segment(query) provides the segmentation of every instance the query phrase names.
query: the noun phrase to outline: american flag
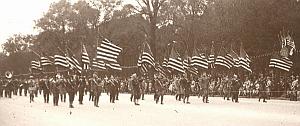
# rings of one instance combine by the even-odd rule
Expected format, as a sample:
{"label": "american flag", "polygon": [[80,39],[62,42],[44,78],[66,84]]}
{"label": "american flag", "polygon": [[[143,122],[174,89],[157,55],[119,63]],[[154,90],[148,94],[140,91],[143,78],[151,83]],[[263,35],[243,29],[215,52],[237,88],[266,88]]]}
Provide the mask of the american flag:
{"label": "american flag", "polygon": [[252,72],[252,71],[250,67],[250,63],[251,61],[248,55],[244,49],[243,48],[242,43],[240,49],[239,65],[239,66],[246,70],[250,72]]}
{"label": "american flag", "polygon": [[63,68],[68,68],[69,66],[69,64],[67,60],[66,56],[58,55],[54,55],[54,64],[58,66],[65,67]]}
{"label": "american flag", "polygon": [[225,67],[229,69],[232,67],[232,63],[229,62],[230,57],[229,54],[228,56],[224,47],[221,47],[218,55],[215,62],[215,65],[217,65]]}
{"label": "american flag", "polygon": [[38,61],[31,61],[31,69],[39,70],[43,70],[41,68],[40,62]]}
{"label": "american flag", "polygon": [[93,69],[104,70],[106,70],[105,63],[103,61],[97,60],[95,57],[92,62],[92,65]]}
{"label": "american flag", "polygon": [[191,61],[191,66],[197,68],[198,68],[208,69],[209,63],[208,65],[208,61],[204,53],[199,54],[199,51],[196,49],[194,49]]}
{"label": "american flag", "polygon": [[274,53],[270,60],[269,67],[272,68],[276,68],[286,71],[290,71],[291,67],[292,69],[293,63],[288,57],[283,57],[278,54],[280,53]]}
{"label": "american flag", "polygon": [[90,59],[85,46],[83,43],[82,48],[82,53],[81,57],[82,65],[82,69],[86,70],[89,69]]}
{"label": "american flag", "polygon": [[106,65],[106,67],[110,68],[114,70],[122,70],[122,69],[117,61],[117,59],[120,54],[122,50],[122,48],[112,43],[107,39],[103,39],[100,45],[100,46],[97,47],[97,54],[96,58],[99,60],[104,61]]}
{"label": "american flag", "polygon": [[175,52],[175,51],[174,47],[172,47],[170,55],[168,62],[168,66],[166,67],[170,67],[169,68],[181,73],[185,73],[182,60],[181,59],[179,56],[179,54]]}

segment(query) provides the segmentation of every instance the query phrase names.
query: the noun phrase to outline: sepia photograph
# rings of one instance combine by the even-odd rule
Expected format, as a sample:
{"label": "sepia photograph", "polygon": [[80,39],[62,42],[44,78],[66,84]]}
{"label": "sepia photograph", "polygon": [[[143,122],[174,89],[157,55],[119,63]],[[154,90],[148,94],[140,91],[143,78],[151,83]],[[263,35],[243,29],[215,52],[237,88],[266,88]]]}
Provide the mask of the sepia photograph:
{"label": "sepia photograph", "polygon": [[300,86],[299,82],[300,66],[300,0],[0,0],[0,126],[160,126],[300,126]]}

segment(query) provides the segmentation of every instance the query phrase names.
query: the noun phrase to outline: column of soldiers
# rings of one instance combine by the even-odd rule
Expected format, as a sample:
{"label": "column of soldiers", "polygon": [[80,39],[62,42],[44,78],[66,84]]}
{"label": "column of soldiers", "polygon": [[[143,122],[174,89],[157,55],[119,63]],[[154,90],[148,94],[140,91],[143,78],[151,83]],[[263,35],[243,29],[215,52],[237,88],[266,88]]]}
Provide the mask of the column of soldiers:
{"label": "column of soldiers", "polygon": [[78,91],[79,99],[78,98],[79,104],[83,104],[83,98],[86,93],[84,92],[89,92],[89,99],[93,101],[95,107],[99,107],[99,99],[102,92],[106,91],[110,96],[110,103],[114,103],[118,99],[118,95],[121,90],[128,88],[131,94],[131,101],[133,101],[135,105],[139,105],[139,101],[140,99],[144,100],[144,96],[145,92],[150,92],[154,93],[154,101],[157,103],[163,104],[164,96],[168,91],[175,92],[175,99],[182,102],[190,105],[189,96],[195,94],[199,97],[202,96],[202,103],[209,103],[208,97],[216,92],[215,89],[219,90],[219,94],[223,96],[224,100],[230,100],[231,95],[231,101],[238,103],[239,96],[246,96],[251,97],[257,95],[259,101],[267,102],[265,101],[272,96],[284,96],[289,97],[291,101],[296,101],[298,96],[300,87],[298,82],[299,76],[293,77],[289,79],[280,78],[279,81],[275,83],[274,79],[269,76],[265,76],[261,74],[256,78],[251,79],[248,77],[242,79],[236,75],[218,75],[218,77],[212,77],[209,74],[203,73],[199,76],[193,76],[189,77],[185,74],[168,78],[164,77],[159,74],[155,74],[154,79],[150,79],[146,77],[142,78],[138,78],[136,74],[132,75],[128,81],[122,81],[118,78],[112,76],[109,78],[100,78],[95,74],[90,78],[83,76],[64,76],[59,74],[53,77],[47,76],[41,78],[30,76],[29,79],[24,79],[2,78],[0,81],[0,97],[6,97],[10,98],[18,93],[21,97],[23,92],[26,97],[28,91],[30,98],[30,103],[34,101],[34,97],[38,97],[38,91],[43,93],[44,103],[49,103],[49,96],[53,95],[53,102],[54,106],[58,106],[59,98],[62,102],[66,102],[67,94],[69,101],[69,107],[73,108],[74,98]]}

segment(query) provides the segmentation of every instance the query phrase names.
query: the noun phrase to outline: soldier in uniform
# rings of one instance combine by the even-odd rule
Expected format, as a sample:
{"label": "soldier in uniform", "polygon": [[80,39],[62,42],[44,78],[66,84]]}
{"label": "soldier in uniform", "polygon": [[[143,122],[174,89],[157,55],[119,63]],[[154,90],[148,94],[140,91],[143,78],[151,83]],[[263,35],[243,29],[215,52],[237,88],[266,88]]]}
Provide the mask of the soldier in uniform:
{"label": "soldier in uniform", "polygon": [[99,100],[99,98],[101,94],[103,86],[104,86],[104,80],[101,80],[99,77],[93,85],[94,90],[93,88],[94,94],[94,106],[96,107],[100,107],[98,106]]}
{"label": "soldier in uniform", "polygon": [[66,102],[66,96],[67,92],[66,88],[67,80],[65,77],[62,77],[62,80],[59,87],[60,91],[60,94],[61,102]]}
{"label": "soldier in uniform", "polygon": [[0,78],[0,97],[3,97],[3,87],[4,89],[3,84],[3,80],[4,79]]}
{"label": "soldier in uniform", "polygon": [[203,103],[208,103],[208,99],[209,89],[209,78],[206,73],[203,73],[202,77],[201,78],[201,83],[202,87],[201,85],[203,93],[203,98],[202,99]]}
{"label": "soldier in uniform", "polygon": [[92,77],[90,78],[89,79],[88,88],[90,93],[89,94],[89,101],[94,101],[94,91],[92,87],[93,87],[94,82],[93,81],[93,77]]}
{"label": "soldier in uniform", "polygon": [[132,83],[133,94],[134,104],[136,105],[140,105],[138,102],[138,101],[140,98],[140,84],[138,82],[136,74],[132,75],[131,83]]}
{"label": "soldier in uniform", "polygon": [[44,79],[43,78],[40,82],[41,89],[43,90],[44,103],[49,103],[50,88],[49,81],[47,78],[47,76],[45,76]]}
{"label": "soldier in uniform", "polygon": [[258,85],[259,83],[259,89],[258,87],[259,91],[258,89],[259,93],[259,103],[261,98],[262,100],[263,98],[263,102],[266,102],[267,94],[266,84],[266,80],[264,79],[263,74],[260,74],[260,76],[257,81]]}
{"label": "soldier in uniform", "polygon": [[58,74],[53,81],[52,88],[53,98],[53,102],[54,106],[58,106],[59,96],[60,91],[59,87],[61,84],[62,82],[63,84],[61,77],[60,79],[60,75]]}
{"label": "soldier in uniform", "polygon": [[9,79],[6,81],[5,88],[5,97],[12,98],[13,84],[11,79]]}
{"label": "soldier in uniform", "polygon": [[190,104],[189,100],[189,96],[191,92],[191,81],[188,80],[187,75],[185,75],[181,82],[182,86],[184,91],[183,102],[184,103]]}
{"label": "soldier in uniform", "polygon": [[120,78],[115,78],[116,89],[115,100],[119,100],[119,93],[121,89]]}
{"label": "soldier in uniform", "polygon": [[28,82],[29,84],[29,89],[30,99],[30,103],[33,102],[34,102],[34,94],[36,90],[36,83],[34,79],[33,80],[33,76],[30,76],[30,78]]}
{"label": "soldier in uniform", "polygon": [[226,100],[224,99],[229,100],[230,100],[229,96],[230,98],[230,92],[231,82],[228,78],[228,76],[224,76],[223,81],[222,79],[223,87],[223,99]]}
{"label": "soldier in uniform", "polygon": [[67,92],[69,96],[69,108],[74,108],[73,104],[76,91],[76,86],[77,88],[76,83],[76,81],[74,79],[70,78],[68,78],[67,81],[66,86]]}
{"label": "soldier in uniform", "polygon": [[82,77],[80,78],[78,83],[79,83],[78,87],[79,95],[79,104],[83,104],[83,101],[84,91],[87,84],[87,82],[85,78],[86,77]]}
{"label": "soldier in uniform", "polygon": [[231,90],[232,94],[232,102],[236,102],[237,104],[239,102],[238,99],[240,84],[240,83],[237,77],[237,75],[234,75],[232,79],[232,92]]}
{"label": "soldier in uniform", "polygon": [[159,101],[160,96],[161,98],[161,104],[163,104],[163,98],[164,94],[163,89],[163,85],[161,81],[158,77],[158,75],[155,75],[154,78],[154,86],[153,84],[155,92],[154,97],[154,98],[156,102],[156,105]]}
{"label": "soldier in uniform", "polygon": [[293,101],[297,101],[297,94],[298,84],[298,80],[299,76],[296,76],[296,78],[293,78],[291,86],[291,96],[290,100]]}
{"label": "soldier in uniform", "polygon": [[115,97],[117,90],[117,83],[116,85],[117,81],[113,78],[115,77],[111,76],[109,82],[108,80],[108,85],[110,96],[110,103],[115,103],[115,101],[116,95]]}

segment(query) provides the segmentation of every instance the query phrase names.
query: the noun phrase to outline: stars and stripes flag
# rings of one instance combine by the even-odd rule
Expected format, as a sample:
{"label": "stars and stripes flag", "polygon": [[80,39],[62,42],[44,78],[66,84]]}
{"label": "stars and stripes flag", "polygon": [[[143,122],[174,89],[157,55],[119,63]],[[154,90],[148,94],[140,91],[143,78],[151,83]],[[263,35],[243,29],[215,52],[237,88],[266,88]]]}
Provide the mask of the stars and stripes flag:
{"label": "stars and stripes flag", "polygon": [[185,73],[182,60],[181,59],[179,56],[179,54],[175,52],[174,46],[173,48],[172,46],[171,52],[169,58],[167,67],[169,67],[169,68],[181,73]]}
{"label": "stars and stripes flag", "polygon": [[82,56],[81,54],[82,68],[83,70],[87,70],[91,68],[89,68],[90,63],[90,59],[85,46],[83,43],[82,48]]}
{"label": "stars and stripes flag", "polygon": [[144,42],[143,44],[141,53],[139,57],[137,65],[139,69],[140,72],[145,74],[147,72],[153,68],[155,68],[155,61],[153,55],[153,54],[149,45],[147,42]]}
{"label": "stars and stripes flag", "polygon": [[98,60],[95,58],[93,58],[92,65],[93,69],[103,70],[107,70],[106,69],[104,61]]}
{"label": "stars and stripes flag", "polygon": [[82,68],[79,62],[76,58],[74,54],[72,52],[70,48],[67,48],[67,54],[66,58],[69,64],[70,69],[75,69],[77,72],[81,73],[82,69]]}
{"label": "stars and stripes flag", "polygon": [[69,64],[67,60],[66,56],[58,55],[59,54],[55,55],[54,56],[54,63],[56,66],[60,66],[65,68],[69,68]]}
{"label": "stars and stripes flag", "polygon": [[286,71],[290,71],[291,67],[292,69],[293,63],[288,57],[283,57],[278,54],[280,53],[274,53],[270,60],[269,67],[272,68],[276,68]]}
{"label": "stars and stripes flag", "polygon": [[231,56],[227,55],[225,48],[222,46],[220,49],[218,56],[216,58],[215,65],[217,65],[225,67],[229,69],[232,67],[232,63],[230,62],[229,61],[229,60]]}
{"label": "stars and stripes flag", "polygon": [[106,66],[106,67],[110,68],[114,70],[122,70],[122,69],[117,61],[117,59],[120,54],[122,50],[122,48],[112,43],[107,39],[103,39],[100,45],[100,46],[97,47],[97,53],[96,58],[100,60],[105,62]]}
{"label": "stars and stripes flag", "polygon": [[191,61],[191,66],[197,68],[198,68],[208,69],[209,63],[208,65],[208,61],[204,53],[200,53],[202,54],[200,55],[198,50],[196,49],[194,49]]}
{"label": "stars and stripes flag", "polygon": [[251,68],[250,67],[251,60],[250,59],[248,55],[244,49],[242,43],[240,49],[239,65],[239,66],[247,71],[252,72]]}
{"label": "stars and stripes flag", "polygon": [[43,67],[52,65],[52,63],[48,57],[42,56],[41,55],[40,60],[41,66]]}
{"label": "stars and stripes flag", "polygon": [[145,63],[144,65],[142,62],[142,54],[140,54],[137,62],[138,69],[140,73],[144,74],[148,72],[148,69]]}
{"label": "stars and stripes flag", "polygon": [[38,70],[42,70],[41,67],[40,62],[38,61],[31,61],[31,69],[34,70],[32,69]]}

